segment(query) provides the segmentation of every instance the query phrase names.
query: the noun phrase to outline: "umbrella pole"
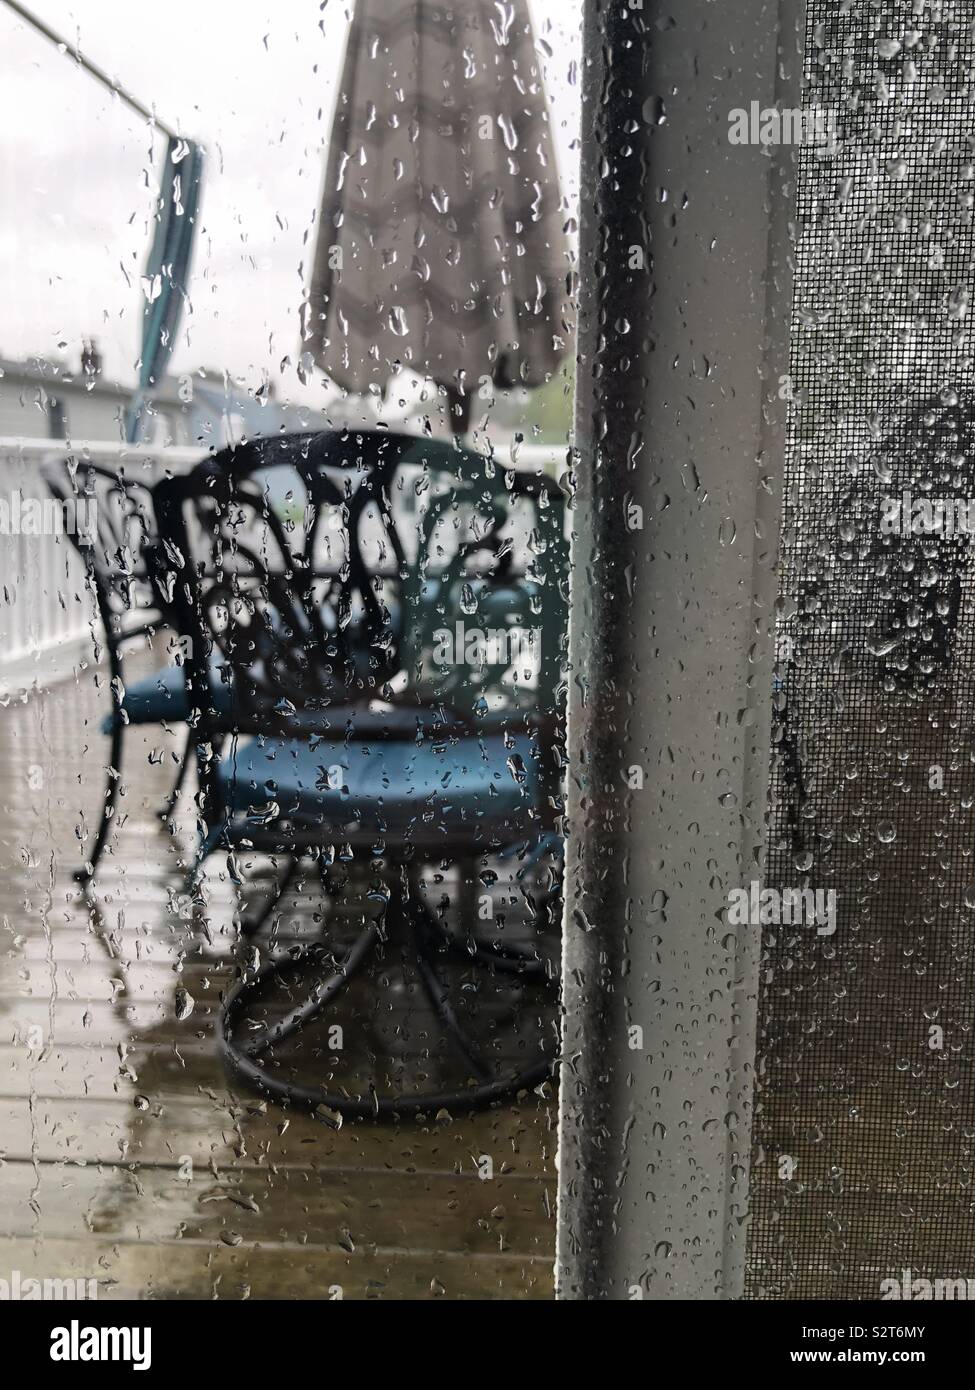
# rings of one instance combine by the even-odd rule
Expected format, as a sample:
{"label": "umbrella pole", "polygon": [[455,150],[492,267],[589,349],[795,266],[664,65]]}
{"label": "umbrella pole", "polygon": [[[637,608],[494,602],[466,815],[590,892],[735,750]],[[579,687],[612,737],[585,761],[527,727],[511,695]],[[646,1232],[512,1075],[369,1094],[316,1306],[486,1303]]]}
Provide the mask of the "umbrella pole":
{"label": "umbrella pole", "polygon": [[562,1299],[720,1298],[742,1293],[759,931],[726,926],[728,893],[760,875],[769,768],[772,680],[770,643],[786,408],[778,382],[788,370],[788,221],[794,214],[793,151],[731,146],[728,112],[787,100],[798,78],[797,5],[769,0],[684,0],[678,9],[655,1],[585,0],[579,331],[570,654],[570,755],[563,976],[565,1013],[561,1086],[557,1284]]}

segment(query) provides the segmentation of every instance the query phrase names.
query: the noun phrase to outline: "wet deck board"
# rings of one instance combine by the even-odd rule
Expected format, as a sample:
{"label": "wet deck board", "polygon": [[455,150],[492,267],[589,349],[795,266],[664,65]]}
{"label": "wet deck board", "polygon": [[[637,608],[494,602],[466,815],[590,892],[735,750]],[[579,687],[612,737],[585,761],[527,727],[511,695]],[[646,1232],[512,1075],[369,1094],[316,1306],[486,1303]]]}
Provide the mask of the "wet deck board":
{"label": "wet deck board", "polygon": [[[123,770],[123,809],[92,908],[71,881],[83,836],[96,822],[108,742],[96,730],[107,697],[87,673],[0,712],[0,1277],[97,1278],[99,1297],[551,1298],[554,1251],[554,1101],[543,1094],[480,1115],[443,1115],[420,1122],[346,1124],[339,1132],[230,1086],[213,1028],[221,993],[234,980],[235,894],[220,860],[211,863],[205,930],[172,907],[193,832],[187,813],[171,835],[154,815],[166,792],[179,736],[157,728],[130,731]],[[283,913],[276,935],[278,950],[317,933],[315,895],[308,884]],[[173,993],[180,982],[196,1000],[189,1019],[177,1019]]]}

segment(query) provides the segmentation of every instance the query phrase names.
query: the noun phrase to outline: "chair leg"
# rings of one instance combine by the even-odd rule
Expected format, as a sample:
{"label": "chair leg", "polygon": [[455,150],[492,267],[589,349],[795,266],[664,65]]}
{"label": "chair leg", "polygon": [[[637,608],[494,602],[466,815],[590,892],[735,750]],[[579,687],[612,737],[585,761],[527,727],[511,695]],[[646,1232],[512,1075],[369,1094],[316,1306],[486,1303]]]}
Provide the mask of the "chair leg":
{"label": "chair leg", "polygon": [[194,758],[198,771],[199,790],[197,795],[198,811],[198,834],[205,826],[205,834],[201,835],[193,862],[184,879],[183,894],[192,898],[197,892],[204,863],[224,839],[229,827],[230,816],[228,808],[219,805],[209,773],[213,765],[221,756],[224,739],[222,735],[215,736],[210,745],[196,742],[192,729],[189,733]]}
{"label": "chair leg", "polygon": [[206,860],[216,849],[220,843],[223,833],[223,827],[219,826],[210,830],[200,841],[192,864],[186,874],[182,891],[184,896],[190,897],[194,896],[199,886],[203,866]]}
{"label": "chair leg", "polygon": [[307,1087],[278,1080],[272,1071],[261,1065],[260,1058],[277,1043],[283,1042],[320,1014],[343,991],[371,953],[379,938],[380,924],[374,921],[368,925],[334,970],[311,991],[306,1001],[279,1022],[257,1034],[249,1033],[246,1044],[235,1037],[235,1026],[252,1005],[259,1003],[269,984],[281,984],[284,972],[299,980],[311,965],[321,965],[323,946],[321,942],[306,946],[284,960],[272,960],[263,966],[249,979],[245,978],[227,1000],[221,1018],[221,1032],[226,1061],[237,1079],[258,1093],[280,1103],[317,1112],[334,1124],[340,1124],[342,1116],[353,1118],[370,1118],[382,1114],[382,1103],[375,1097],[368,1100],[329,1096],[320,1086]]}
{"label": "chair leg", "polygon": [[[450,938],[419,896],[417,876],[406,871],[392,880],[383,916],[369,924],[336,967],[321,941],[263,965],[251,978],[245,978],[224,1005],[221,1027],[226,1060],[236,1079],[264,1096],[284,1104],[319,1113],[328,1124],[339,1125],[343,1119],[396,1119],[453,1108],[470,1111],[499,1103],[552,1077],[556,1059],[554,1045],[548,1056],[542,1047],[530,1062],[499,1076],[459,1018],[438,969],[445,953],[470,960],[466,943]],[[428,1002],[454,1052],[464,1059],[472,1082],[459,1089],[381,1096],[372,1083],[359,1096],[328,1092],[321,1086],[284,1081],[263,1060],[279,1044],[298,1032],[337,999],[377,945],[386,951],[401,949],[405,959],[412,960]],[[313,967],[319,979],[306,987],[306,999],[283,1018],[260,1029],[239,1027],[255,1005],[259,1008],[274,985],[290,999]],[[525,984],[533,961],[520,956],[477,952],[477,963],[494,969],[519,968]],[[557,981],[544,979],[540,983],[554,996]]]}
{"label": "chair leg", "polygon": [[175,812],[181,790],[186,778],[192,754],[192,730],[187,729],[185,743],[177,775],[166,802],[162,808],[157,812],[159,819],[165,823],[171,820]]}
{"label": "chair leg", "polygon": [[456,898],[460,932],[453,938],[436,917],[425,900],[422,884],[418,878],[412,883],[418,905],[415,911],[418,920],[422,920],[426,940],[439,936],[455,949],[462,946],[472,959],[495,970],[523,977],[542,977],[545,973],[545,965],[534,948],[515,946],[498,937],[488,941],[478,940],[478,881],[478,859],[469,857],[457,861],[459,880]]}
{"label": "chair leg", "polygon": [[276,908],[296,877],[299,868],[301,856],[296,854],[288,859],[284,869],[278,876],[266,902],[255,916],[241,921],[241,936],[246,939],[253,937],[261,930]]}
{"label": "chair leg", "polygon": [[100,822],[88,861],[73,872],[76,882],[86,885],[92,881],[108,839],[119,799],[121,782],[122,749],[125,726],[120,717],[116,717],[111,738],[108,769]]}

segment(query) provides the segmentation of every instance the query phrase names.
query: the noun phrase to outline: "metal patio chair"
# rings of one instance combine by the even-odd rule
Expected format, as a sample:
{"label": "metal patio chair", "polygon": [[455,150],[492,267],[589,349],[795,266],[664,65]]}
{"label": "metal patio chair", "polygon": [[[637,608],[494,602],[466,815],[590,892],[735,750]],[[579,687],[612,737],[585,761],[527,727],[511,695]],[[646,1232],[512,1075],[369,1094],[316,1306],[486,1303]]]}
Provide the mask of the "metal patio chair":
{"label": "metal patio chair", "polygon": [[[567,568],[562,491],[554,481],[504,468],[456,447],[378,433],[265,440],[156,485],[160,574],[189,654],[186,673],[200,782],[201,841],[196,864],[221,846],[236,857],[259,852],[315,861],[332,904],[321,939],[245,973],[225,1007],[222,1026],[228,1060],[237,1077],[266,1095],[334,1117],[384,1116],[490,1103],[543,1081],[551,1073],[557,1037],[553,1008],[556,971],[539,946],[539,926],[558,919],[562,746],[561,697]],[[314,1019],[341,1005],[363,1025],[363,976],[368,961],[376,972],[371,1015],[395,1015],[385,1040],[394,1050],[412,1030],[412,1057],[376,1063],[385,1074],[329,1083],[335,1065],[309,1036]],[[476,892],[508,873],[529,919],[519,938],[494,924],[479,929]],[[363,894],[376,910],[343,944],[336,929],[337,872],[364,872]],[[452,916],[434,905],[425,876],[460,878]],[[213,687],[217,681],[233,683],[233,717],[222,712]]]}
{"label": "metal patio chair", "polygon": [[[170,664],[131,680],[127,676],[125,659],[140,639],[151,639],[173,628],[168,599],[152,578],[158,567],[151,560],[158,542],[150,480],[137,476],[134,465],[112,469],[70,456],[45,466],[42,473],[48,489],[60,503],[84,498],[95,503],[96,533],[91,537],[68,532],[82,559],[95,601],[109,667],[110,707],[100,729],[110,739],[105,793],[98,826],[87,862],[74,872],[78,882],[91,882],[107,845],[120,794],[125,732],[130,725],[164,724],[168,726],[188,724],[191,709],[187,691],[187,668],[177,649]],[[165,823],[171,819],[192,760],[193,741],[188,727],[173,786],[158,815]],[[233,684],[213,679],[210,690],[222,717],[232,716]],[[212,466],[218,469],[233,451],[224,451],[212,458]],[[295,447],[303,436],[294,435]]]}
{"label": "metal patio chair", "polygon": [[[157,540],[149,480],[138,476],[137,465],[123,465],[114,470],[71,456],[44,466],[43,476],[50,493],[61,503],[85,500],[94,504],[95,534],[82,536],[77,529],[68,534],[79,552],[94,599],[108,663],[111,707],[102,724],[102,732],[110,738],[105,789],[99,822],[86,862],[75,871],[75,878],[84,884],[92,881],[107,844],[120,796],[125,730],[130,724],[185,723],[189,714],[184,670],[178,663],[131,681],[127,679],[125,658],[135,642],[155,637],[171,626],[165,598],[152,584],[147,561]],[[170,818],[190,762],[191,745],[188,732],[174,783],[160,817]]]}

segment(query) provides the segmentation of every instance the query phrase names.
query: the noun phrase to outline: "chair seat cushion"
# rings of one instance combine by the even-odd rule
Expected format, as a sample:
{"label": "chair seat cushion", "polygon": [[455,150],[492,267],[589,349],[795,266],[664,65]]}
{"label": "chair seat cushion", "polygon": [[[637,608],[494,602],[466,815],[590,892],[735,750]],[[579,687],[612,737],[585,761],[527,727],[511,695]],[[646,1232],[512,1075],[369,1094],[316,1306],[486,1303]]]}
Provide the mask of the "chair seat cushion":
{"label": "chair seat cushion", "polygon": [[528,734],[507,737],[496,734],[446,740],[387,739],[350,741],[253,739],[227,751],[218,770],[221,788],[232,816],[251,818],[258,826],[289,818],[321,829],[324,835],[380,834],[387,838],[428,842],[459,836],[477,840],[486,835],[530,833],[541,796],[537,746]]}
{"label": "chair seat cushion", "polygon": [[[174,665],[149,674],[125,687],[121,708],[129,723],[136,724],[165,722],[185,723],[189,716],[185,666]],[[233,686],[223,680],[215,669],[210,683],[217,711],[230,715],[233,707]],[[112,733],[115,716],[113,712],[105,716],[101,727],[104,733]]]}
{"label": "chair seat cushion", "polygon": [[[353,729],[409,737],[415,734],[419,725],[441,719],[425,707],[397,706],[368,710],[338,702],[334,704],[323,703],[321,709],[296,709],[287,714],[274,711],[281,732],[306,737],[316,734],[332,738],[343,737]],[[143,677],[125,687],[122,709],[129,723],[139,724],[166,722],[183,723],[190,717],[184,666],[172,666]],[[235,711],[234,688],[214,667],[211,676],[210,686],[216,712],[233,719]],[[111,712],[103,718],[102,731],[108,735],[112,732],[115,715]]]}

